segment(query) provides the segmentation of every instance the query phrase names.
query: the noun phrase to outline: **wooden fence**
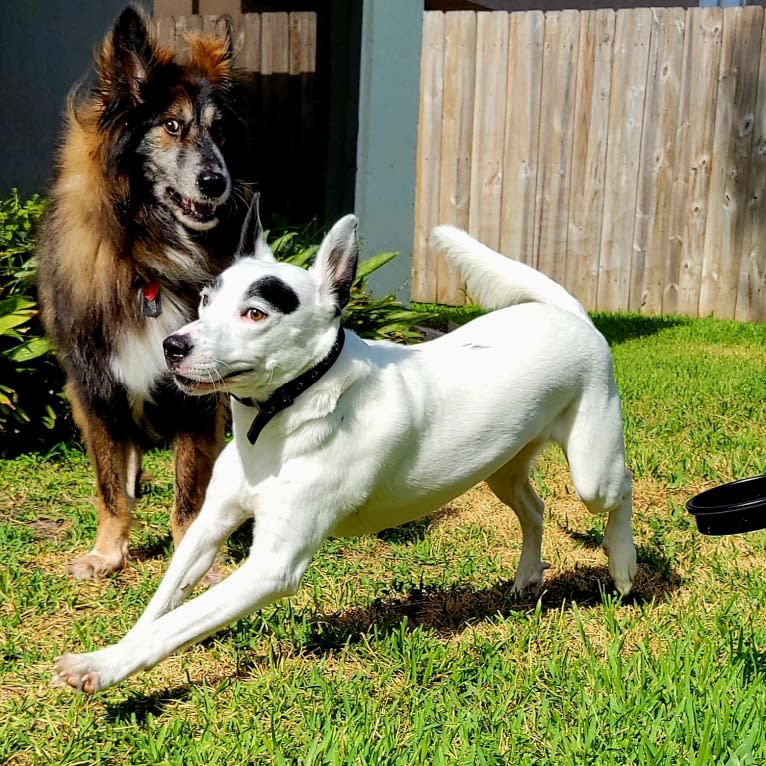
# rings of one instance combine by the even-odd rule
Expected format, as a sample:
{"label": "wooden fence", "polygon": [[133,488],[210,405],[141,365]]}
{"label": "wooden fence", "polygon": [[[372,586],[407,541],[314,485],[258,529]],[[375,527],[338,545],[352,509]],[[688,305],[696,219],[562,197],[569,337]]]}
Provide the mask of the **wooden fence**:
{"label": "wooden fence", "polygon": [[412,299],[462,304],[465,292],[442,259],[428,250],[427,235],[435,223],[454,223],[499,251],[537,267],[566,286],[588,308],[766,320],[766,42],[763,7],[645,9],[508,13],[498,12],[428,12],[424,15]]}
{"label": "wooden fence", "polygon": [[[299,75],[316,72],[316,13],[310,12],[281,13],[245,14],[230,17],[233,29],[233,39],[235,54],[235,64],[246,71],[264,74],[282,74]],[[160,43],[181,52],[185,45],[183,35],[187,33],[217,34],[221,33],[223,19],[216,15],[168,16],[155,18],[155,25]]]}
{"label": "wooden fence", "polygon": [[[231,18],[236,65],[245,72],[245,86],[239,95],[239,107],[246,125],[244,176],[264,192],[263,208],[297,220],[314,217],[322,207],[321,196],[324,169],[323,90],[317,79],[317,14],[312,12],[237,14]],[[223,20],[215,14],[156,18],[155,25],[160,43],[179,52],[186,50],[185,33],[220,34]]]}

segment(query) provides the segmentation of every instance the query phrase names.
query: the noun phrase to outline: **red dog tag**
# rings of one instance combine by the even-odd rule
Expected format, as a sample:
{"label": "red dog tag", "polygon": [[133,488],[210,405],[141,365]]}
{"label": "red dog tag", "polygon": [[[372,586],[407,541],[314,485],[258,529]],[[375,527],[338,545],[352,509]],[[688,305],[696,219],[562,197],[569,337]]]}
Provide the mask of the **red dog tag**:
{"label": "red dog tag", "polygon": [[149,282],[142,288],[143,300],[143,312],[145,316],[155,318],[161,314],[160,287],[159,283],[155,282]]}

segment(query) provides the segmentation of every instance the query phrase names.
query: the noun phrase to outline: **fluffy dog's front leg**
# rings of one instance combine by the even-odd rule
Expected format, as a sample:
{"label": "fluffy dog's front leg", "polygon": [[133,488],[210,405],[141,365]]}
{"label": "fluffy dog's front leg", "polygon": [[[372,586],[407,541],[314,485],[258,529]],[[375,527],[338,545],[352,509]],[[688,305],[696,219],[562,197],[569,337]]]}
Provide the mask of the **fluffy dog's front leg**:
{"label": "fluffy dog's front leg", "polygon": [[104,689],[121,681],[137,671],[150,668],[178,649],[198,641],[237,619],[296,591],[306,567],[321,539],[315,545],[298,547],[286,544],[284,532],[276,537],[257,535],[250,554],[245,563],[221,583],[142,627],[136,627],[119,643],[101,650],[85,654],[65,654],[57,660],[54,684],[65,685],[90,693]]}

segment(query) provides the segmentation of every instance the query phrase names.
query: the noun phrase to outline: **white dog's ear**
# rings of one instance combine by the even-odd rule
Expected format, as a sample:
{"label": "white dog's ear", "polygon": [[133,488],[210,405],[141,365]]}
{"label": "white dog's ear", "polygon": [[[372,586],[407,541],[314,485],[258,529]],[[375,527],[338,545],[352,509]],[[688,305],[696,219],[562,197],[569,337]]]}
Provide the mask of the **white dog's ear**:
{"label": "white dog's ear", "polygon": [[259,214],[260,193],[254,193],[251,204],[242,227],[240,240],[236,254],[236,258],[251,257],[260,260],[272,262],[276,260],[271,250],[265,240]]}
{"label": "white dog's ear", "polygon": [[339,220],[325,237],[320,247],[311,270],[319,281],[321,295],[333,301],[339,314],[349,302],[351,289],[356,273],[358,257],[357,231],[358,219],[350,214]]}

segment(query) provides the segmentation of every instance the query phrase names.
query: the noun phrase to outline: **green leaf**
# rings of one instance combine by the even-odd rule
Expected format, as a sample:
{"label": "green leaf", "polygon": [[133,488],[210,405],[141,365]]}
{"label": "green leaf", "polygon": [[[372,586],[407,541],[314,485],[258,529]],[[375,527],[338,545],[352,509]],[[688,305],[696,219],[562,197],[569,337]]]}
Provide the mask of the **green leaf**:
{"label": "green leaf", "polygon": [[31,299],[22,295],[12,295],[6,298],[0,299],[0,316],[11,314],[21,311],[26,311],[35,308],[35,302]]}
{"label": "green leaf", "polygon": [[312,245],[293,255],[286,259],[287,262],[300,267],[304,267],[315,255],[318,249],[318,246]]}
{"label": "green leaf", "polygon": [[50,347],[46,339],[41,337],[35,337],[28,340],[15,348],[8,354],[8,358],[17,363],[23,363],[39,357],[47,353]]}
{"label": "green leaf", "polygon": [[292,231],[288,231],[274,240],[270,245],[273,252],[277,257],[283,250],[288,248],[296,236],[296,232]]}
{"label": "green leaf", "polygon": [[32,315],[27,313],[19,312],[21,313],[14,313],[3,316],[0,316],[0,335],[12,334],[8,332],[16,327],[23,324],[29,320]]}
{"label": "green leaf", "polygon": [[383,252],[373,256],[361,262],[358,267],[356,281],[362,280],[372,273],[380,268],[400,254],[396,251],[391,252]]}

